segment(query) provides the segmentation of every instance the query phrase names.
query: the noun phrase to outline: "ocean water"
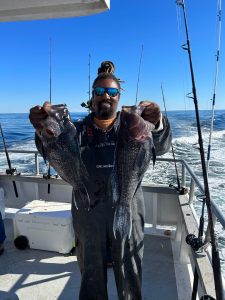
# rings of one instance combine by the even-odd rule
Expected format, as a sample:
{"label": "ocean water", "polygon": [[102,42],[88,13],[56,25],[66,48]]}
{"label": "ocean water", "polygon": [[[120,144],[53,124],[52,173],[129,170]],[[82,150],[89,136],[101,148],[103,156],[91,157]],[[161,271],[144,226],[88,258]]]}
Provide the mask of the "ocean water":
{"label": "ocean water", "polygon": [[[169,111],[167,114],[172,128],[173,136],[173,145],[176,159],[185,159],[202,182],[202,176],[200,159],[200,155],[198,147],[198,137],[196,125],[195,111]],[[225,110],[216,110],[214,118],[214,128],[212,136],[211,157],[209,171],[209,182],[211,197],[225,214]],[[0,121],[8,149],[25,150],[36,150],[34,142],[34,130],[29,121],[27,113],[20,114],[0,114]],[[175,167],[173,163],[161,162],[156,162],[154,169],[151,164],[142,181],[149,182],[165,183],[177,185],[175,173]],[[12,166],[16,168],[18,173],[30,173],[34,172],[34,155],[28,154],[15,154],[9,153]],[[208,142],[209,138],[211,111],[200,111],[200,118],[205,151],[207,153]],[[216,231],[219,243],[220,255],[224,275],[225,277],[225,237],[224,230],[217,224]],[[4,172],[8,167],[5,153],[0,152],[0,172]],[[40,172],[47,173],[47,168],[43,160],[40,158]],[[71,115],[74,120],[84,117],[86,113],[72,113]],[[196,199],[195,206],[199,216],[201,209],[201,202]],[[172,158],[172,151],[161,157]],[[3,143],[0,135],[0,150],[3,150]],[[179,176],[181,170],[178,166]],[[197,190],[196,196],[199,194]]]}

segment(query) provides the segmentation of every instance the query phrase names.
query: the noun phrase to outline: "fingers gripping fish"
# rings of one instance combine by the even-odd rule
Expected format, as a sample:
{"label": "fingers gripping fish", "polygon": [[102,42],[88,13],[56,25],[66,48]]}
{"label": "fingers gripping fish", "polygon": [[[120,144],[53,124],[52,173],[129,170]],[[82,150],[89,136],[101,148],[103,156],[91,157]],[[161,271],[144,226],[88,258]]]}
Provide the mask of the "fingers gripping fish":
{"label": "fingers gripping fish", "polygon": [[128,107],[126,106],[122,108],[120,117],[121,119],[120,126],[118,130],[118,134],[117,143],[115,151],[114,167],[112,173],[112,189],[113,199],[116,204],[115,215],[114,213],[113,231],[115,237],[126,238],[126,237],[130,238],[132,229],[132,219],[131,204],[137,188],[141,183],[143,176],[149,165],[152,155],[153,144],[151,131],[156,127],[154,125],[146,121],[141,117],[142,109],[141,107],[134,106]]}
{"label": "fingers gripping fish", "polygon": [[88,173],[85,166],[82,161],[80,153],[80,150],[77,138],[77,132],[75,127],[70,118],[66,105],[52,105],[48,112],[48,116],[43,123],[43,128],[39,136],[43,145],[44,159],[47,159],[52,167],[56,170],[60,177],[72,186],[76,190],[80,190],[81,199],[75,199],[75,204],[78,209],[82,207],[83,208],[90,209],[90,201],[85,184],[88,179]]}

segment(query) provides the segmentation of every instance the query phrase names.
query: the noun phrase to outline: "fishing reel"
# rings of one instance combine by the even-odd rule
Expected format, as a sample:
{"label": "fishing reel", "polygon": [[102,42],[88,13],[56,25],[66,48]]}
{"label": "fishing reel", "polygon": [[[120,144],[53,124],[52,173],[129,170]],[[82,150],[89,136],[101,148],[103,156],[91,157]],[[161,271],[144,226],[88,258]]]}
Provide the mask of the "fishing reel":
{"label": "fishing reel", "polygon": [[57,179],[59,177],[58,174],[53,175],[46,173],[44,175],[43,173],[43,178],[46,179],[56,178]]}
{"label": "fishing reel", "polygon": [[17,171],[16,168],[9,168],[11,169],[6,169],[6,174],[9,175],[20,175],[16,173],[18,172]]}
{"label": "fishing reel", "polygon": [[180,195],[184,195],[188,193],[188,188],[184,187],[179,187],[179,188],[173,185],[174,184],[169,184],[170,189],[171,188],[174,188],[179,194]]}
{"label": "fishing reel", "polygon": [[191,246],[191,248],[195,251],[197,251],[204,246],[204,244],[201,239],[197,237],[193,234],[188,234],[186,237],[186,243]]}

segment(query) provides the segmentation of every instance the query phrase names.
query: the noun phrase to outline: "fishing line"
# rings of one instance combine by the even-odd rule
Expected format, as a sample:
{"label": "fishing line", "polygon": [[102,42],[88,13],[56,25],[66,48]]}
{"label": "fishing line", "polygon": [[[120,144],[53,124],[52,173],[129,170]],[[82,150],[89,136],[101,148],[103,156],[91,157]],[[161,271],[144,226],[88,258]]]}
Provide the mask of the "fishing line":
{"label": "fishing line", "polygon": [[221,0],[218,0],[218,42],[217,50],[216,55],[216,65],[215,72],[214,87],[212,101],[211,117],[210,126],[210,130],[208,146],[207,159],[207,172],[209,172],[209,167],[211,150],[211,146],[212,136],[214,124],[215,103],[216,97],[216,93],[218,77],[219,64],[220,48],[221,30],[221,16],[222,12],[221,5]]}
{"label": "fishing line", "polygon": [[[194,70],[193,68],[191,50],[189,36],[187,21],[185,5],[184,0],[177,0],[176,4],[181,6],[183,11],[184,23],[186,35],[186,44],[182,48],[188,51],[189,63],[191,76],[192,88],[192,98],[194,103],[196,116],[196,120],[198,133],[198,138],[202,169],[205,193],[204,198],[205,203],[207,207],[208,215],[208,226],[211,240],[212,252],[212,265],[214,280],[216,295],[217,300],[224,300],[223,293],[223,286],[222,281],[220,260],[219,253],[215,237],[213,218],[212,214],[210,193],[209,189],[207,171],[203,143],[201,128],[200,118],[199,114],[197,94],[194,75]],[[198,287],[198,273],[196,267],[195,269],[194,280],[194,284],[192,292],[192,299],[196,299]],[[199,230],[199,240],[203,231],[200,223]]]}
{"label": "fishing line", "polygon": [[138,76],[137,83],[136,94],[136,98],[135,105],[137,105],[138,95],[139,86],[140,74],[142,60],[143,52],[143,46],[142,44],[141,51],[140,59],[139,63]]}

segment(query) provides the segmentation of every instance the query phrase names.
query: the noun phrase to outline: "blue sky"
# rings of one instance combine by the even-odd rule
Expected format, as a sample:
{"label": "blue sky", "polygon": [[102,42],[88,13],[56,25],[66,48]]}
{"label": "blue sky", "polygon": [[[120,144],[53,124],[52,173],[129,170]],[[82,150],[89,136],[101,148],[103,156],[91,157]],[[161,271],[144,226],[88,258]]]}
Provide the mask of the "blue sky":
{"label": "blue sky", "polygon": [[[116,76],[126,81],[123,85],[124,91],[121,96],[120,105],[130,105],[135,103],[138,70],[142,43],[144,48],[140,76],[138,100],[152,100],[163,106],[160,84],[163,84],[167,110],[194,110],[193,102],[185,96],[191,89],[189,65],[187,52],[181,49],[181,45],[186,42],[182,10],[176,6],[175,0],[140,0],[136,1],[122,0],[111,0],[111,9],[105,13],[90,16],[74,18],[0,23],[0,38],[1,42],[0,53],[0,113],[11,112],[28,112],[31,107],[37,104],[41,104],[49,98],[49,38],[52,42],[52,103],[67,103],[70,112],[85,111],[80,105],[88,96],[88,56],[91,55],[91,81],[96,77],[98,65],[104,60],[112,60],[116,67]],[[199,109],[210,109],[214,85],[218,30],[217,25],[217,0],[186,0],[186,6],[193,61],[199,105]],[[216,101],[216,109],[225,109],[225,58],[224,37],[225,31],[222,24],[221,46]]]}

